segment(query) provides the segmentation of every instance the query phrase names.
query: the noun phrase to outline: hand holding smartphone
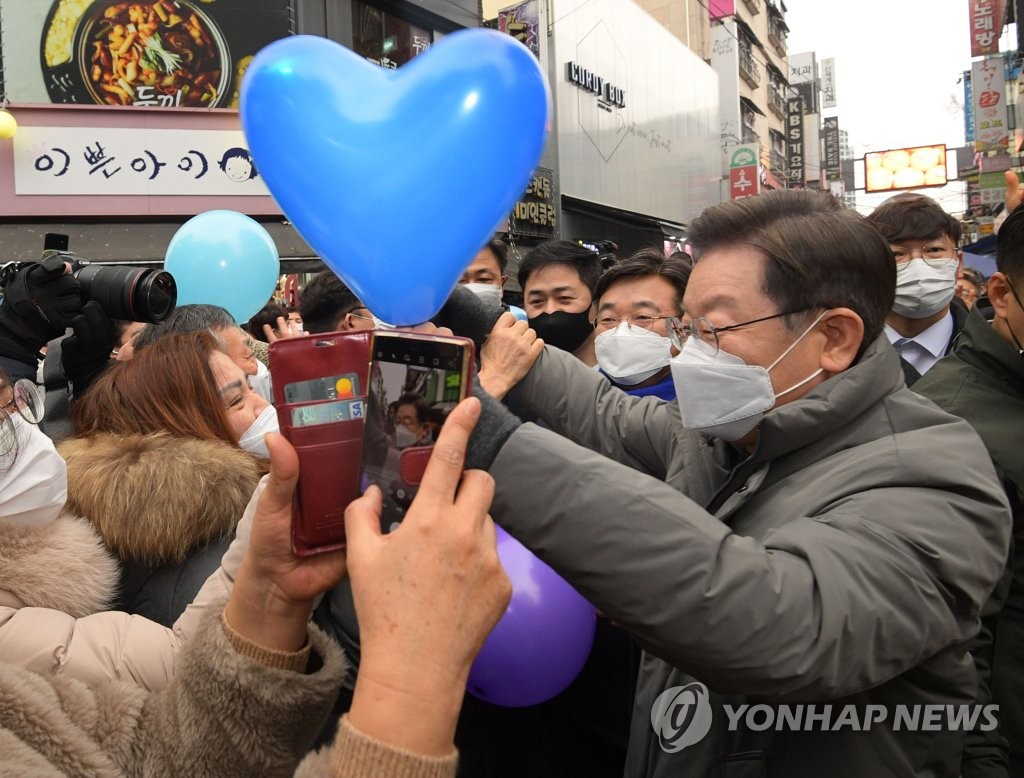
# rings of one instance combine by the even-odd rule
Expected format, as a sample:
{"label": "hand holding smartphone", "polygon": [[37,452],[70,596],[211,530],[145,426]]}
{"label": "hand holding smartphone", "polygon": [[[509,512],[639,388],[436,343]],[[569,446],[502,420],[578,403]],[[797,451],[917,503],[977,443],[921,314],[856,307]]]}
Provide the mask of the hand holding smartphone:
{"label": "hand holding smartphone", "polygon": [[374,331],[370,345],[371,356],[363,433],[361,487],[362,492],[371,484],[377,484],[383,493],[382,530],[388,532],[400,523],[414,498],[438,433],[450,411],[471,392],[474,363],[474,346],[470,339],[450,336],[428,335],[399,331]]}

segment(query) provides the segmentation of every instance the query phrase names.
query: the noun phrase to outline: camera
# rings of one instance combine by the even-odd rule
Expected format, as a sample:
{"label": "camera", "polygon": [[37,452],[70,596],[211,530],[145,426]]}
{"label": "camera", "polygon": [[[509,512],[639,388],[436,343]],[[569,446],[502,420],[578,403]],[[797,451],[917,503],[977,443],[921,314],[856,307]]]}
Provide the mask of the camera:
{"label": "camera", "polygon": [[[45,253],[61,255],[71,264],[72,274],[80,283],[82,303],[95,300],[110,318],[158,324],[163,322],[175,308],[177,295],[176,285],[172,275],[166,271],[144,268],[90,263],[73,254],[50,249]],[[7,287],[19,273],[28,272],[35,262],[13,262],[0,267],[0,287]]]}
{"label": "camera", "polygon": [[159,324],[165,320],[175,308],[177,291],[172,274],[162,270],[122,266],[109,266],[78,261],[72,262],[73,274],[80,282],[83,302],[90,300],[97,301],[110,318]]}

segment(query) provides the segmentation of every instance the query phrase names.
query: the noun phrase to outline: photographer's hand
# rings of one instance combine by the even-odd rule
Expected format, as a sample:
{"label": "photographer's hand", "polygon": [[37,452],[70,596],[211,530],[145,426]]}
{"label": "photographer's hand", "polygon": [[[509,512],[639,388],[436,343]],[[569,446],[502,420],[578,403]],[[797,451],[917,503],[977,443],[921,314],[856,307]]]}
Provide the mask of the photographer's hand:
{"label": "photographer's hand", "polygon": [[3,303],[0,307],[0,354],[34,366],[37,360],[39,349],[50,340],[63,334],[82,307],[80,283],[71,273],[71,266],[66,260],[66,255],[54,254],[37,263],[32,263],[20,269],[5,287]]}
{"label": "photographer's hand", "polygon": [[111,352],[117,341],[116,330],[112,321],[107,315],[98,302],[91,300],[81,307],[81,312],[71,321],[74,333],[61,341],[61,358],[65,376],[71,381],[74,396],[81,396],[95,377],[109,364]]}

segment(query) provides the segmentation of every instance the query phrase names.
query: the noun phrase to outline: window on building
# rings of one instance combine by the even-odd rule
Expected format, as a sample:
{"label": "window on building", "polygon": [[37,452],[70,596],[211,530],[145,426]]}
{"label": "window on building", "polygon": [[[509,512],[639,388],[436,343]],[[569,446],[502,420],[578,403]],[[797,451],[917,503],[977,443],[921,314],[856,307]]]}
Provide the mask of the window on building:
{"label": "window on building", "polygon": [[375,64],[391,69],[399,67],[417,55],[427,50],[433,41],[433,35],[431,31],[419,27],[401,18],[359,0],[352,0],[353,40],[353,50]]}

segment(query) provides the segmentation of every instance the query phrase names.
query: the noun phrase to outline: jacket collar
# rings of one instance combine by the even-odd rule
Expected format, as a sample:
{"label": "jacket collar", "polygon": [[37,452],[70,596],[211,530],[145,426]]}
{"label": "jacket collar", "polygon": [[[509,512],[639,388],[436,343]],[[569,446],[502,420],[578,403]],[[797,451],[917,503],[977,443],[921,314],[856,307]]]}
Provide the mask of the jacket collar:
{"label": "jacket collar", "polygon": [[1024,394],[1024,355],[1019,354],[1016,348],[1006,341],[983,316],[979,311],[974,310],[970,314],[953,351],[957,357],[981,370],[1000,382],[1011,381],[1018,393]]}
{"label": "jacket collar", "polygon": [[854,365],[817,386],[802,398],[770,411],[761,423],[757,448],[752,457],[755,462],[772,461],[823,439],[860,416],[886,396],[905,386],[899,356],[882,333],[865,351],[861,358]]}
{"label": "jacket collar", "polygon": [[[859,361],[845,371],[830,378],[799,399],[768,412],[760,424],[758,443],[755,452],[738,463],[705,507],[723,519],[738,506],[727,507],[726,501],[742,485],[748,486],[748,494],[754,492],[769,478],[773,481],[829,453],[829,446],[845,445],[839,442],[816,445],[861,416],[885,397],[905,385],[899,356],[882,333],[865,351]],[[718,441],[718,447],[728,447],[726,443]]]}

